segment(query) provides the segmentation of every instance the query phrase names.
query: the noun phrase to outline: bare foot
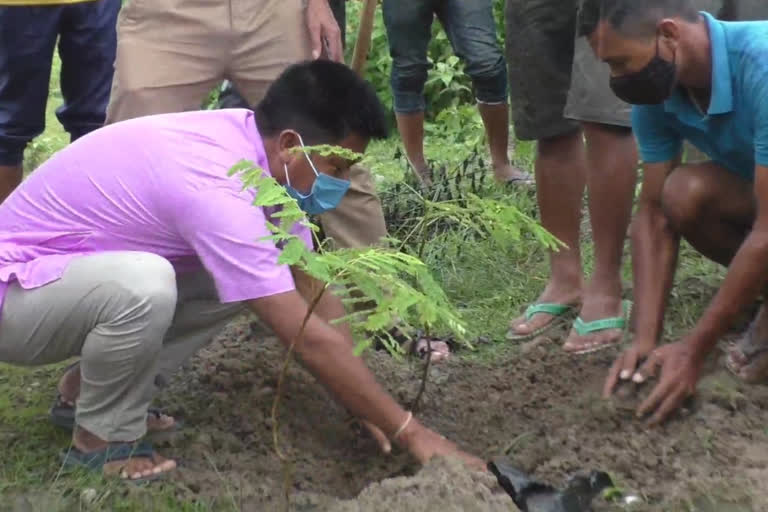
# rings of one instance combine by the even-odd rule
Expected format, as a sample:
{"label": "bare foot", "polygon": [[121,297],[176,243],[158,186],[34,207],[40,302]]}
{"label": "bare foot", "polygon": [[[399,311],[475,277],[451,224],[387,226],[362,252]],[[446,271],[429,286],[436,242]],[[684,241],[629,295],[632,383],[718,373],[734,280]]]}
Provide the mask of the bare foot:
{"label": "bare foot", "polygon": [[430,339],[429,342],[424,337],[418,340],[415,348],[416,354],[422,359],[426,359],[428,352],[431,363],[438,363],[447,359],[450,357],[451,353],[448,343],[443,341]]}
{"label": "bare foot", "polygon": [[503,165],[494,166],[494,177],[498,183],[531,184],[535,182],[530,174],[517,167],[508,163]]}
{"label": "bare foot", "polygon": [[413,167],[414,172],[422,188],[427,188],[431,187],[433,183],[432,178],[432,170],[428,167],[419,168]]}
{"label": "bare foot", "polygon": [[109,462],[103,465],[103,471],[105,476],[119,476],[124,479],[129,480],[136,480],[156,476],[174,470],[177,466],[174,460],[164,458],[155,453],[151,458],[139,457],[125,460]]}
{"label": "bare foot", "polygon": [[[566,352],[579,353],[594,351],[613,345],[621,341],[624,331],[623,329],[607,329],[580,336],[576,329],[572,329],[563,347]],[[623,318],[624,314],[622,301],[620,296],[601,296],[587,295],[580,312],[579,317],[586,323],[609,318]]]}
{"label": "bare foot", "polygon": [[726,358],[726,366],[736,376],[748,383],[757,383],[768,379],[768,316],[764,305],[742,338],[731,347]]}
{"label": "bare foot", "polygon": [[79,364],[67,369],[60,379],[58,386],[58,390],[62,402],[73,407],[80,392],[80,380],[81,382],[80,368]]}
{"label": "bare foot", "polygon": [[[123,460],[111,461],[104,464],[103,471],[105,476],[117,476],[129,480],[136,480],[156,476],[173,470],[178,466],[174,460],[162,457],[155,452],[151,457],[133,457]],[[101,451],[108,447],[109,443],[80,427],[76,427],[73,436],[73,446],[79,451],[86,454]]]}
{"label": "bare foot", "polygon": [[[559,304],[570,306],[575,306],[579,304],[581,295],[580,289],[570,286],[561,286],[557,284],[550,283],[534,304],[548,303]],[[528,320],[524,314],[514,320],[510,323],[510,335],[519,336],[526,336],[537,331],[553,322],[558,317],[545,313],[537,313]]]}

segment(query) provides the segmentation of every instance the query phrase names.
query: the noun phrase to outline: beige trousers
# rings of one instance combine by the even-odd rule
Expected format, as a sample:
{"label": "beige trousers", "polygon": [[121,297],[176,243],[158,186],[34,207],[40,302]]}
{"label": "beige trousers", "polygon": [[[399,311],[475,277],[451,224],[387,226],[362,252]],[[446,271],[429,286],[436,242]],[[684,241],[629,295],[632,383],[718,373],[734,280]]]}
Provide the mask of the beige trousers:
{"label": "beige trousers", "polygon": [[[310,58],[310,49],[302,0],[130,0],[119,15],[117,54],[111,99],[107,114],[108,123],[146,115],[199,109],[207,94],[224,79],[229,79],[250,104],[255,105],[264,95],[268,87],[288,65]],[[352,186],[338,208],[319,217],[323,230],[339,247],[362,247],[375,244],[386,235],[386,227],[381,206],[370,172],[357,165],[351,175]]]}
{"label": "beige trousers", "polygon": [[80,394],[76,404],[76,424],[109,442],[135,441],[146,433],[146,417],[149,405],[161,384],[196,352],[212,341],[213,337],[235,316],[243,310],[242,304],[220,304],[213,283],[206,271],[177,275],[168,260],[154,254],[138,252],[108,252],[77,258],[70,263],[61,279],[36,289],[25,290],[15,281],[8,289],[0,318],[0,361],[20,365],[46,365],[79,356],[82,380]]}

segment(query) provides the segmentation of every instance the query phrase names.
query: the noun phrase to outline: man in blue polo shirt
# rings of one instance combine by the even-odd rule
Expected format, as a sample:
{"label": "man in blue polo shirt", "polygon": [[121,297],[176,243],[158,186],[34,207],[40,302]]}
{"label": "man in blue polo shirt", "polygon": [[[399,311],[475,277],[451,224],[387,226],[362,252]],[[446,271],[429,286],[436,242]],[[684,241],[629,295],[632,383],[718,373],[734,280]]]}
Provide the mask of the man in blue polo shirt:
{"label": "man in blue polo shirt", "polygon": [[[637,411],[641,417],[649,413],[652,425],[662,422],[695,390],[705,360],[736,315],[756,299],[768,283],[768,22],[722,22],[695,10],[689,0],[584,0],[581,27],[597,56],[612,67],[611,86],[617,96],[634,105],[632,122],[643,163],[643,186],[632,231],[636,309],[636,331],[632,346],[615,361],[604,390],[608,396],[620,380],[632,380],[639,384],[661,372],[656,386]],[[702,317],[683,340],[657,348],[682,237],[711,260],[728,267],[727,277]],[[746,336],[729,356],[729,366],[737,375],[752,381],[766,373],[768,342],[768,312],[763,307]],[[710,157],[710,161],[681,164],[681,148],[686,139]]]}

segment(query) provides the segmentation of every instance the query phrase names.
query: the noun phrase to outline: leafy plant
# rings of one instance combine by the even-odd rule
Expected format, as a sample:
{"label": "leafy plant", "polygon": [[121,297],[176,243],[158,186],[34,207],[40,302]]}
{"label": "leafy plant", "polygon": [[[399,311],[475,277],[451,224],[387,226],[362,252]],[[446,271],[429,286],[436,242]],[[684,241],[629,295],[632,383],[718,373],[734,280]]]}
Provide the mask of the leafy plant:
{"label": "leafy plant", "polygon": [[[282,248],[279,263],[297,268],[328,286],[347,303],[374,303],[374,307],[364,313],[352,312],[337,322],[349,322],[357,339],[356,352],[360,353],[369,346],[371,333],[387,331],[395,323],[404,328],[420,329],[454,335],[459,341],[464,339],[465,330],[463,322],[423,262],[412,255],[388,247],[374,247],[325,251],[321,250],[313,251],[306,247],[302,239],[289,231],[297,223],[302,223],[317,233],[317,227],[309,223],[293,198],[288,195],[282,186],[250,161],[242,161],[231,169],[230,174],[239,174],[246,188],[258,190],[253,203],[257,207],[279,206],[281,211],[272,216],[279,220],[279,224],[266,223],[271,234],[266,238]],[[343,158],[356,157],[354,153],[341,149],[334,150],[328,147],[306,147],[308,151],[334,152]],[[386,345],[395,355],[400,350],[398,344],[390,343]]]}
{"label": "leafy plant", "polygon": [[435,227],[441,224],[449,224],[455,229],[463,231],[468,239],[474,237],[491,239],[503,248],[511,242],[519,241],[525,231],[530,233],[539,245],[551,250],[557,250],[565,245],[542,227],[533,219],[521,211],[513,204],[490,198],[482,198],[469,192],[464,199],[438,202],[424,200],[425,212],[408,234],[403,242],[404,245],[414,238],[418,240],[418,257],[424,256],[424,248]]}

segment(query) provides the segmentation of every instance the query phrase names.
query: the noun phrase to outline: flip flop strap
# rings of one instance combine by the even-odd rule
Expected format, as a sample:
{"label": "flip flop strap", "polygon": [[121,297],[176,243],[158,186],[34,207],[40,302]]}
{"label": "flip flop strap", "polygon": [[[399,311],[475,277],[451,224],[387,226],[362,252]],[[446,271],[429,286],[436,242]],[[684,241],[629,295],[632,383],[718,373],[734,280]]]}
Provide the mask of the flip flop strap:
{"label": "flip flop strap", "polygon": [[84,453],[73,448],[67,455],[67,458],[78,465],[94,470],[101,470],[105,464],[110,462],[123,461],[133,458],[149,458],[153,456],[155,451],[152,445],[147,442],[144,441],[136,443],[110,443],[105,449],[92,453]]}
{"label": "flip flop strap", "polygon": [[568,305],[552,303],[539,303],[537,304],[532,304],[526,309],[525,314],[526,321],[528,321],[534,316],[541,313],[548,314],[556,317],[561,316],[571,311],[573,307]]}
{"label": "flip flop strap", "polygon": [[601,319],[589,322],[585,322],[581,317],[577,317],[572,326],[579,336],[583,336],[597,332],[614,329],[625,329],[627,322],[627,317],[629,316],[631,308],[631,303],[628,301],[623,301],[622,305],[623,311],[623,316]]}

